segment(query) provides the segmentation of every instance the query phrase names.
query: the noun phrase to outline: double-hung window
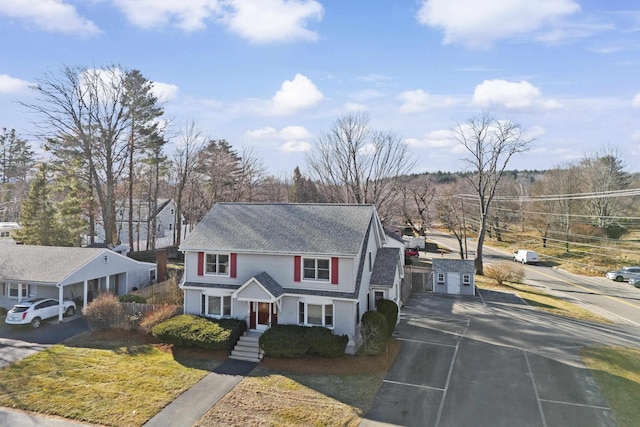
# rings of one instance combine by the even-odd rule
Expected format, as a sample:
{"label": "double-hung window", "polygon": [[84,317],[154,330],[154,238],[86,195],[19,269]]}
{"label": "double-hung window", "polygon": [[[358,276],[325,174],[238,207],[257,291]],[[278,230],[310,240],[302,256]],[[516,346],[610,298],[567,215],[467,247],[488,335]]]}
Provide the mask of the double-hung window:
{"label": "double-hung window", "polygon": [[21,289],[21,293],[19,290],[19,284],[14,283],[10,283],[8,286],[8,296],[11,298],[18,298],[20,294],[20,299],[24,299],[28,297],[29,296],[29,292],[30,285],[24,284],[22,284]]}
{"label": "double-hung window", "polygon": [[444,273],[437,273],[437,283],[442,284],[445,282],[445,277]]}
{"label": "double-hung window", "polygon": [[300,302],[299,305],[299,323],[302,325],[322,326],[330,328],[334,327],[334,308],[333,304],[315,304]]}
{"label": "double-hung window", "polygon": [[229,275],[229,254],[206,254],[205,271],[206,274],[218,275],[222,275],[226,276]]}
{"label": "double-hung window", "polygon": [[303,258],[303,276],[304,280],[329,282],[330,277],[330,259]]}
{"label": "double-hung window", "polygon": [[471,275],[469,274],[463,274],[463,285],[468,286],[470,285],[471,281]]}
{"label": "double-hung window", "polygon": [[207,316],[224,317],[231,316],[231,296],[209,296],[202,294],[202,306],[201,310],[203,315]]}

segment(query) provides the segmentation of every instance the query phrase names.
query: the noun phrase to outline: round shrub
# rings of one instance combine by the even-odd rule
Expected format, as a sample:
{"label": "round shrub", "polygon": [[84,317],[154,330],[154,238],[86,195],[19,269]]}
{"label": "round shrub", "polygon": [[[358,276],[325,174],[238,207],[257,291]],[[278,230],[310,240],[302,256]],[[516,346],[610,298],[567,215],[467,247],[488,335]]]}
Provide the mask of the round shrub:
{"label": "round shrub", "polygon": [[363,339],[363,343],[359,351],[361,354],[368,355],[379,355],[384,349],[388,339],[387,324],[387,320],[384,315],[376,311],[366,311],[362,317],[361,334]]}
{"label": "round shrub", "polygon": [[235,341],[232,341],[234,336],[240,336],[238,331],[247,326],[245,320],[229,319],[224,319],[218,320],[192,315],[178,315],[158,324],[152,328],[152,334],[159,339],[164,342],[176,345],[181,347],[211,349],[214,350],[230,350]]}
{"label": "round shrub", "polygon": [[99,295],[83,309],[83,315],[91,327],[104,330],[112,328],[118,328],[122,324],[124,312],[118,299],[114,294],[104,293]]}
{"label": "round shrub", "polygon": [[134,294],[127,294],[119,297],[119,301],[121,302],[132,303],[138,303],[145,304],[147,299],[142,296]]}
{"label": "round shrub", "polygon": [[304,326],[294,325],[277,325],[269,329],[262,334],[259,339],[260,348],[268,355],[273,357],[292,358],[298,358],[303,356],[309,351],[309,346],[305,337],[306,329]]}
{"label": "round shrub", "polygon": [[398,311],[399,313],[398,305],[394,301],[386,299],[382,299],[377,302],[377,311],[384,315],[387,321],[387,336],[391,337],[396,326],[398,318]]}

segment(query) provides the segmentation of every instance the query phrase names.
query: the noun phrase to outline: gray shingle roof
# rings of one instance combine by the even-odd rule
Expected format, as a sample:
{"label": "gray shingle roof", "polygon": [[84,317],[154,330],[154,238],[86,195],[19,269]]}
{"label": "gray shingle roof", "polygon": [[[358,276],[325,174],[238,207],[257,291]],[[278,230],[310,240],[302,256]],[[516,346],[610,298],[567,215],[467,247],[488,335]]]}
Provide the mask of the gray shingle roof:
{"label": "gray shingle roof", "polygon": [[379,249],[375,260],[370,281],[372,285],[385,286],[389,288],[393,286],[400,256],[400,251],[398,248],[390,247]]}
{"label": "gray shingle roof", "polygon": [[374,212],[374,207],[369,205],[307,204],[264,204],[242,203],[217,203],[181,244],[180,250],[204,250],[209,249],[266,253],[304,253],[353,256],[358,254]]}
{"label": "gray shingle roof", "polygon": [[273,296],[277,298],[284,294],[284,290],[277,281],[275,281],[267,272],[263,272],[253,277],[256,280],[262,284],[269,293]]}
{"label": "gray shingle roof", "polygon": [[0,250],[0,279],[30,282],[57,283],[61,281],[66,277],[94,258],[99,256],[108,249],[61,247],[32,246],[28,245],[1,245]]}
{"label": "gray shingle roof", "polygon": [[473,260],[454,259],[440,258],[433,258],[432,263],[432,270],[439,272],[458,272],[462,273],[475,274],[475,269]]}

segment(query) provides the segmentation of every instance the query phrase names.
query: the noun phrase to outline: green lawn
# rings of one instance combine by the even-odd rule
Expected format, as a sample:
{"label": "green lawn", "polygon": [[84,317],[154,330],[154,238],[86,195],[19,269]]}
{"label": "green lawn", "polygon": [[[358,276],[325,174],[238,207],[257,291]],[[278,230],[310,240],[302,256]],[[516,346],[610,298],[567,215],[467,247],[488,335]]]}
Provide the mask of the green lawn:
{"label": "green lawn", "polygon": [[47,414],[57,415],[85,422],[117,426],[140,426],[183,392],[202,378],[222,361],[208,358],[185,356],[175,357],[170,348],[148,344],[141,344],[134,341],[90,340],[84,335],[64,345],[57,345],[0,370],[0,406],[12,407]]}

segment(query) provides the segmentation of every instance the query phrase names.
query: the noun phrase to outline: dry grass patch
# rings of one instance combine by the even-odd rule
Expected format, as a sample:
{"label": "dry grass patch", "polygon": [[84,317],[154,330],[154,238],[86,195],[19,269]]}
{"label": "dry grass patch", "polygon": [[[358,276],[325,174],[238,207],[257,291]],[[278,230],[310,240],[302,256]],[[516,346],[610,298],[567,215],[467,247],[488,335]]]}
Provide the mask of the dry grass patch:
{"label": "dry grass patch", "polygon": [[171,346],[160,344],[150,337],[125,331],[103,333],[84,334],[64,345],[57,345],[0,370],[0,405],[46,414],[56,415],[85,422],[116,426],[140,426],[165,406],[215,368],[222,361],[213,359],[211,353],[205,358],[203,353],[175,355]]}
{"label": "dry grass patch", "polygon": [[587,321],[603,323],[612,323],[610,320],[598,315],[575,304],[563,298],[551,295],[540,288],[528,285],[518,283],[504,282],[501,286],[491,279],[481,276],[476,276],[476,286],[480,289],[494,290],[515,293],[530,305],[536,307],[553,314],[573,319]]}
{"label": "dry grass patch", "polygon": [[637,426],[640,419],[640,406],[637,399],[640,395],[640,349],[620,348],[600,347],[598,348],[585,348],[582,355],[584,362],[591,371],[599,386],[602,393],[615,414],[617,424],[621,427],[627,427]]}
{"label": "dry grass patch", "polygon": [[391,340],[388,353],[373,357],[361,356],[345,356],[334,359],[325,359],[314,357],[306,357],[298,359],[283,359],[267,358],[245,379],[219,402],[199,421],[198,426],[222,425],[229,426],[261,425],[268,426],[357,426],[363,414],[369,409],[390,365],[396,357],[400,347],[400,341]]}

